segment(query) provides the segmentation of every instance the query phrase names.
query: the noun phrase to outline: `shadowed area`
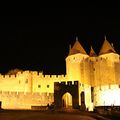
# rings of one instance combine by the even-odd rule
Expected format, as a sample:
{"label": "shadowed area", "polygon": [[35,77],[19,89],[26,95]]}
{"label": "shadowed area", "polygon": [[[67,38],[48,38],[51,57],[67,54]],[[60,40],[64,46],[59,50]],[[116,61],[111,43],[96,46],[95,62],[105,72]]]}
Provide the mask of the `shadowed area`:
{"label": "shadowed area", "polygon": [[[8,110],[4,111],[0,111],[0,120],[98,120],[98,116],[97,118],[95,115],[87,113],[77,113],[69,112],[71,113],[59,112],[54,112],[48,111],[44,112],[36,111],[27,111],[23,110],[19,111],[15,110],[8,111],[10,110],[6,111]],[[103,118],[99,118],[99,120],[103,120]]]}

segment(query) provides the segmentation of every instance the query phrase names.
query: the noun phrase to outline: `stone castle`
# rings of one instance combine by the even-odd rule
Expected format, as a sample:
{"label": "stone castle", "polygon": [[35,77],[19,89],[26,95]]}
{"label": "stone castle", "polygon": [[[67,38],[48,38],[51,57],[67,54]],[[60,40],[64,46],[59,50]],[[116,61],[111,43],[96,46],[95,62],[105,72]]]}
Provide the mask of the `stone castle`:
{"label": "stone castle", "polygon": [[30,109],[35,106],[47,106],[48,104],[52,104],[54,101],[56,108],[73,108],[77,109],[82,108],[87,108],[87,110],[92,111],[95,107],[100,106],[109,106],[113,105],[116,106],[120,106],[120,55],[116,53],[116,52],[113,46],[105,38],[104,42],[98,55],[97,56],[92,47],[91,48],[89,55],[86,52],[83,48],[77,38],[72,48],[70,48],[69,53],[65,60],[66,60],[66,75],[45,75],[44,76],[42,72],[32,71],[19,71],[15,74],[9,75],[8,74],[4,75],[0,75],[0,100],[2,104],[1,107],[4,109]]}

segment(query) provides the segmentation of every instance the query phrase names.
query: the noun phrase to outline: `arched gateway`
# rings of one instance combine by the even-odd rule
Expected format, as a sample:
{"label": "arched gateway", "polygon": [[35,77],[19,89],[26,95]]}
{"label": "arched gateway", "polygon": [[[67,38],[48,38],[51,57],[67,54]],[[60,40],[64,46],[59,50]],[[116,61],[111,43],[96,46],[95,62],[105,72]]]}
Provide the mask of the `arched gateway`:
{"label": "arched gateway", "polygon": [[62,107],[67,108],[72,108],[72,95],[70,93],[66,92],[62,97]]}
{"label": "arched gateway", "polygon": [[62,107],[66,108],[70,108],[70,107],[74,109],[78,109],[79,107],[79,102],[78,87],[78,81],[74,81],[74,85],[71,81],[66,82],[68,83],[63,82],[59,83],[60,82],[55,82],[54,85],[54,99],[55,107],[58,108],[64,108]]}

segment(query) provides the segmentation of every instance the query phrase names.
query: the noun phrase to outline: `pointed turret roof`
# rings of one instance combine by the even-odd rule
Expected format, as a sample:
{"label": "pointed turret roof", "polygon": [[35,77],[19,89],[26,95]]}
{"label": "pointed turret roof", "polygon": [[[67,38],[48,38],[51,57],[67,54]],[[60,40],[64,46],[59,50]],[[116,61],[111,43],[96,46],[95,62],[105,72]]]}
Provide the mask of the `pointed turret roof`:
{"label": "pointed turret roof", "polygon": [[72,48],[70,49],[69,54],[70,55],[77,54],[78,53],[87,54],[82,46],[79,42],[77,37],[76,36],[76,41]]}
{"label": "pointed turret roof", "polygon": [[93,49],[91,45],[91,47],[89,55],[91,57],[93,57],[97,56],[97,55]]}
{"label": "pointed turret roof", "polygon": [[116,52],[111,44],[107,41],[106,36],[103,44],[99,53],[99,55],[113,52],[113,53],[117,53]]}

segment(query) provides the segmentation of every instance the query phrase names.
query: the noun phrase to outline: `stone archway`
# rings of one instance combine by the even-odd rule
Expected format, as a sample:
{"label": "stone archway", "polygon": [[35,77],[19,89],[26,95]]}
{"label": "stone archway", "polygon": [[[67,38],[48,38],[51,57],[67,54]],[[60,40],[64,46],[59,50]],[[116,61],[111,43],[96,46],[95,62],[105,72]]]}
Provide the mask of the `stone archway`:
{"label": "stone archway", "polygon": [[66,92],[62,97],[62,107],[67,108],[72,108],[72,95],[70,93]]}
{"label": "stone archway", "polygon": [[55,108],[58,109],[62,108],[64,105],[64,107],[66,106],[66,101],[68,101],[64,98],[66,98],[67,95],[70,101],[68,105],[67,103],[68,107],[69,105],[72,106],[73,109],[78,109],[79,107],[79,101],[78,86],[78,81],[74,81],[74,85],[71,81],[67,81],[67,83],[63,82],[59,83],[60,82],[55,82],[54,85],[54,100]]}

